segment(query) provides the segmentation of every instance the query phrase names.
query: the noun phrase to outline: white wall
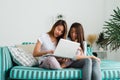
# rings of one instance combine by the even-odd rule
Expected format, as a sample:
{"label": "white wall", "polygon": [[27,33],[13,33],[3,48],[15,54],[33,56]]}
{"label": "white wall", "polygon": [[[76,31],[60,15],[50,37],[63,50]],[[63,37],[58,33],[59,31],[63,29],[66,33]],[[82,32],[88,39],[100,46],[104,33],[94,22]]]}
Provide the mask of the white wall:
{"label": "white wall", "polygon": [[114,13],[113,10],[113,9],[117,9],[118,6],[120,9],[120,0],[105,0],[105,9],[104,7],[105,10],[104,15],[104,19],[107,20],[110,18],[112,17],[110,15]]}
{"label": "white wall", "polygon": [[50,29],[54,22],[54,18],[58,15],[56,14],[63,14],[68,24],[69,27],[72,23],[77,21],[82,23],[84,27],[86,35],[90,33],[97,33],[102,29],[103,21],[103,15],[104,10],[103,8],[104,4],[104,0],[97,0],[99,1],[94,0],[90,1],[90,0],[52,0],[53,1],[49,0],[0,0],[0,45],[4,45],[19,44],[24,41],[36,41],[36,40],[41,33],[46,32]]}
{"label": "white wall", "polygon": [[[49,31],[51,27],[55,21],[55,17],[59,14],[63,14],[68,25],[69,27],[73,22],[77,22],[75,21],[82,23],[84,27],[86,38],[88,34],[93,34],[93,33],[97,34],[102,31],[102,28],[104,24],[104,21],[109,19],[113,9],[117,7],[115,6],[119,6],[120,8],[120,0],[51,0],[53,1],[49,0],[0,0],[0,46],[10,45],[19,44],[22,42],[27,41],[36,42],[37,39],[41,33]],[[114,56],[113,56],[109,58],[113,59],[116,57]]]}

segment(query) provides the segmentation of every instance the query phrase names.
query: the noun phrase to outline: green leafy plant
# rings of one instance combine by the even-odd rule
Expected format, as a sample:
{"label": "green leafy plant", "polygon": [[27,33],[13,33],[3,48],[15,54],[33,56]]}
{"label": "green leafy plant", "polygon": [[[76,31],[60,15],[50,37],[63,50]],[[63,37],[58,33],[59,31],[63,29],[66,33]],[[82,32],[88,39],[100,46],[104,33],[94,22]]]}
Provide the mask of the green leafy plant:
{"label": "green leafy plant", "polygon": [[104,44],[108,46],[108,44],[111,50],[116,50],[120,48],[120,10],[117,6],[117,10],[114,9],[113,12],[114,10],[114,14],[110,16],[112,16],[111,20],[110,18],[109,21],[105,21],[105,25],[103,26],[106,26],[102,29],[106,29],[104,31],[104,37],[105,37],[103,41],[101,42]]}
{"label": "green leafy plant", "polygon": [[104,49],[106,47],[104,43],[103,42],[105,39],[104,32],[100,32],[100,33],[96,42],[99,47],[100,49],[100,47]]}

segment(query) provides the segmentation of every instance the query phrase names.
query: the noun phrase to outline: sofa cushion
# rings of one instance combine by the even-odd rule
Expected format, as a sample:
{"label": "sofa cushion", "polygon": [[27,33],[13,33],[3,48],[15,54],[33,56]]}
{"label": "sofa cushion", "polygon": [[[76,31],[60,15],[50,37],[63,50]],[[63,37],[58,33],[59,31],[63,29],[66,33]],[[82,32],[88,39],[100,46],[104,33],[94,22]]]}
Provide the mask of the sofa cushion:
{"label": "sofa cushion", "polygon": [[[32,43],[28,42],[30,43],[25,42],[25,43],[18,45],[14,45],[18,48],[21,48],[27,52],[28,53],[33,54],[34,46],[35,48],[35,43]],[[38,57],[34,57],[38,60],[40,58]]]}
{"label": "sofa cushion", "polygon": [[33,66],[38,64],[37,60],[34,58],[32,54],[30,54],[21,48],[13,47],[8,47],[10,51],[13,58],[13,61],[17,64],[23,66]]}
{"label": "sofa cushion", "polygon": [[51,79],[49,80],[54,79],[81,79],[82,78],[81,71],[80,69],[75,69],[71,68],[56,70],[51,70],[35,67],[30,67],[20,66],[16,66],[12,68],[10,72],[10,78],[13,79],[20,79],[24,80],[25,79],[27,80],[31,79],[29,80],[33,79],[38,80],[36,79],[40,80],[43,79],[41,80]]}
{"label": "sofa cushion", "polygon": [[29,53],[31,53],[32,55],[35,45],[36,44],[25,44],[27,45],[23,44],[25,45],[15,45],[16,47],[21,48],[28,52]]}
{"label": "sofa cushion", "polygon": [[120,80],[120,62],[119,61],[107,60],[102,60],[101,62],[101,66],[100,64],[101,68],[102,76],[102,80]]}

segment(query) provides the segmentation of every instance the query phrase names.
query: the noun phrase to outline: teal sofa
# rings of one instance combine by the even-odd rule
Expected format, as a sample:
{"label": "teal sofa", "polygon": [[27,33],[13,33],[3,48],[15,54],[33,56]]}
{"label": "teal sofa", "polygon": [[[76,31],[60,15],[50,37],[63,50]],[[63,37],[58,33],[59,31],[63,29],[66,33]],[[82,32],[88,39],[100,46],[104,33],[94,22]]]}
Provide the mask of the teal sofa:
{"label": "teal sofa", "polygon": [[[76,79],[80,79],[78,80],[82,79],[82,74],[81,76],[82,71],[81,69],[77,69],[71,68],[56,70],[50,70],[37,67],[31,67],[19,66],[13,63],[15,62],[12,61],[12,57],[10,52],[7,46],[5,47],[0,47],[0,80],[45,80],[49,79],[49,80],[53,79],[57,80],[55,79],[63,79],[67,80],[71,79],[75,80]],[[102,79],[103,80],[120,80],[120,62],[107,60],[102,60],[101,63]],[[90,51],[89,52],[90,54]]]}

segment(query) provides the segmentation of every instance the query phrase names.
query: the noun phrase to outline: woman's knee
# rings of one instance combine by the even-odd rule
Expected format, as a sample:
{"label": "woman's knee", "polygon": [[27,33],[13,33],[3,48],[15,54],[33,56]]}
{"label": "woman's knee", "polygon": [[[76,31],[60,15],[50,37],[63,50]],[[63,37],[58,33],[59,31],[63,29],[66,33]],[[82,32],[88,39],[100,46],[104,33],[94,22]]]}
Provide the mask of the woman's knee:
{"label": "woman's knee", "polygon": [[47,62],[48,60],[50,64],[50,68],[53,69],[61,69],[61,67],[59,63],[55,57],[51,57],[51,56],[47,58]]}
{"label": "woman's knee", "polygon": [[99,61],[95,59],[92,59],[92,64],[99,64]]}
{"label": "woman's knee", "polygon": [[92,61],[91,58],[85,58],[85,63],[90,64],[88,65],[92,65]]}
{"label": "woman's knee", "polygon": [[50,56],[46,59],[51,62],[57,61],[57,59],[55,57],[51,56]]}
{"label": "woman's knee", "polygon": [[92,62],[91,58],[85,58],[85,61],[88,62]]}

